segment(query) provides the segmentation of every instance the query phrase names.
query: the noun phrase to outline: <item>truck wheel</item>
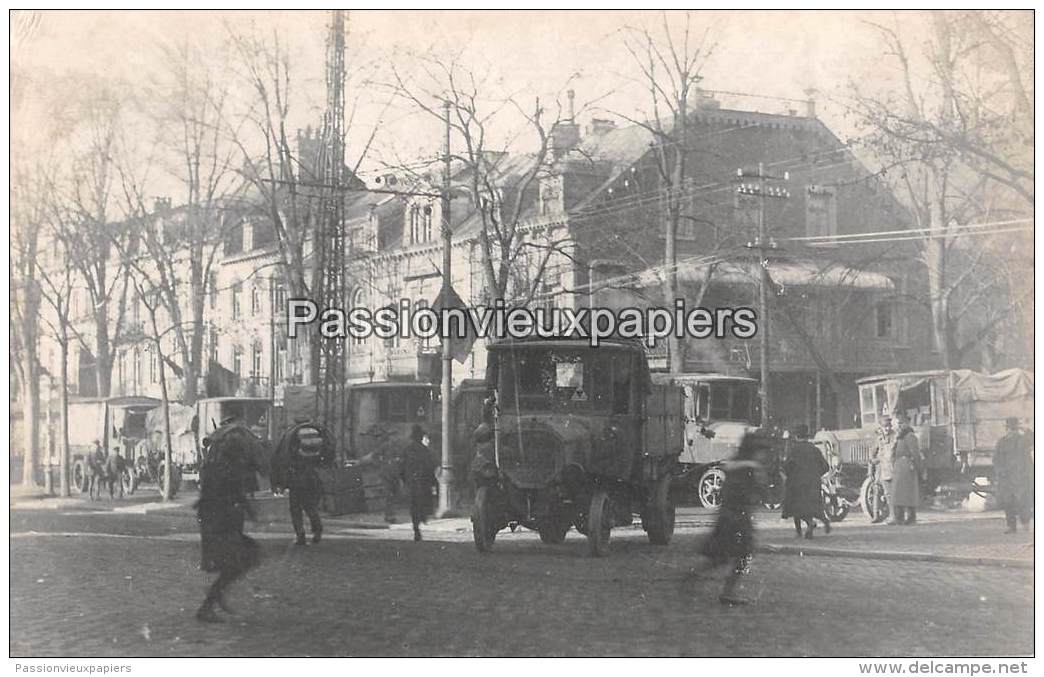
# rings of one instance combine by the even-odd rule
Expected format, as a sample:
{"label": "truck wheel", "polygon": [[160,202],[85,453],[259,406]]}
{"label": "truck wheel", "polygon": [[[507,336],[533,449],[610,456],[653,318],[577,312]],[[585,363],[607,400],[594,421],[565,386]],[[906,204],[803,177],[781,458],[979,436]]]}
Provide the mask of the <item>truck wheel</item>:
{"label": "truck wheel", "polygon": [[879,523],[887,519],[890,513],[886,493],[882,484],[873,480],[872,478],[867,478],[862,485],[860,492],[860,501],[863,512],[867,519],[872,523]]}
{"label": "truck wheel", "polygon": [[569,522],[553,522],[538,530],[541,541],[546,544],[561,544],[565,539],[568,531],[571,526]]}
{"label": "truck wheel", "polygon": [[123,490],[126,495],[132,495],[137,487],[137,477],[134,471],[130,467],[126,467],[121,476],[121,483]]}
{"label": "truck wheel", "polygon": [[609,554],[611,530],[613,519],[608,493],[603,490],[597,490],[592,497],[587,518],[587,535],[590,554],[597,557],[603,557]]}
{"label": "truck wheel", "polygon": [[[168,500],[173,499],[178,493],[181,477],[180,470],[174,465],[170,486],[170,494]],[[166,467],[165,463],[160,463],[157,474],[157,489],[162,496],[165,481],[166,471]]]}
{"label": "truck wheel", "polygon": [[83,493],[89,489],[85,462],[81,459],[74,462],[72,468],[72,487],[79,493]]}
{"label": "truck wheel", "polygon": [[674,533],[676,514],[675,506],[670,494],[671,476],[665,476],[655,483],[650,503],[647,508],[648,517],[645,521],[648,539],[652,545],[668,545]]}
{"label": "truck wheel", "polygon": [[491,550],[497,534],[493,489],[486,486],[479,488],[476,494],[471,517],[475,545],[480,552],[487,552]]}
{"label": "truck wheel", "polygon": [[721,490],[725,480],[725,472],[720,466],[712,466],[703,472],[698,483],[699,498],[702,505],[709,508],[716,508],[720,507],[721,499]]}
{"label": "truck wheel", "polygon": [[836,494],[829,494],[824,489],[821,493],[823,504],[823,510],[824,514],[832,523],[843,521],[849,512],[849,504]]}

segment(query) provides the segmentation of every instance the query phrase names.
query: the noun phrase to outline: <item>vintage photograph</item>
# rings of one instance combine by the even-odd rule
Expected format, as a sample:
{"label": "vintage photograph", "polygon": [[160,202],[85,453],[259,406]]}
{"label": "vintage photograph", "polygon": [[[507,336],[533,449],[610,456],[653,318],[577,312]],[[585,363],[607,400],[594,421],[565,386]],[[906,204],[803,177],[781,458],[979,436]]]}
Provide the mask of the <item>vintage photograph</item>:
{"label": "vintage photograph", "polygon": [[9,658],[23,671],[85,658],[102,673],[131,671],[131,659],[205,657],[514,657],[851,658],[854,673],[1027,673],[1034,646],[1034,12],[1030,10],[326,10],[10,10],[9,41]]}

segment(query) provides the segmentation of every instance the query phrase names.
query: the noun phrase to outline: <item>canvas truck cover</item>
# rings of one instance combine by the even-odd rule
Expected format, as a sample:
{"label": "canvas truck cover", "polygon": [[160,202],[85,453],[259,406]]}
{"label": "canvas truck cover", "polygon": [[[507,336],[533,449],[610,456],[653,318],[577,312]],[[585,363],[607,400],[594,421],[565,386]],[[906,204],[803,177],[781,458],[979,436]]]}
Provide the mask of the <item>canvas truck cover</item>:
{"label": "canvas truck cover", "polygon": [[73,453],[87,453],[94,450],[94,441],[104,442],[105,438],[105,400],[92,399],[90,400],[70,401],[68,408],[69,424],[68,422],[69,441]]}
{"label": "canvas truck cover", "polygon": [[[196,408],[176,403],[170,403],[169,408],[172,449],[172,458],[174,462],[183,464],[196,462],[196,448],[192,424]],[[164,449],[164,430],[163,407],[161,406],[149,411],[146,416],[146,428],[148,432],[148,448],[159,451]]]}
{"label": "canvas truck cover", "polygon": [[952,377],[953,398],[955,409],[955,425],[957,450],[992,451],[1005,432],[1005,419],[1016,416],[1025,425],[1033,420],[1034,381],[1032,373],[1022,369],[1010,369],[990,375],[964,370],[955,370]]}

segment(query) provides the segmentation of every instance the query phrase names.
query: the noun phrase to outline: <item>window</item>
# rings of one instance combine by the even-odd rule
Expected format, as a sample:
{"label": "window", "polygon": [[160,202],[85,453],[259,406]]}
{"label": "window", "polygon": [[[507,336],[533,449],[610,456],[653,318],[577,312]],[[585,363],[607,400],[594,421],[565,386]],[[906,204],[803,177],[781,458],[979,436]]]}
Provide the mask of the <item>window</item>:
{"label": "window", "polygon": [[875,305],[874,310],[875,336],[879,339],[892,339],[896,337],[895,305],[889,301],[884,301]]}
{"label": "window", "polygon": [[413,205],[409,211],[409,221],[410,243],[412,244],[418,242],[419,235],[420,211],[418,205]]}
{"label": "window", "polygon": [[237,345],[233,346],[232,355],[232,371],[237,377],[241,375],[242,371],[242,349]]}
{"label": "window", "polygon": [[133,385],[136,390],[141,384],[141,374],[142,370],[141,353],[140,349],[136,347],[134,350],[133,365]]}
{"label": "window", "polygon": [[208,357],[210,362],[218,362],[218,357],[219,339],[217,329],[212,326],[209,331],[209,353]]}
{"label": "window", "polygon": [[[354,293],[352,297],[352,308],[364,307],[366,302],[364,293],[362,288],[358,288]],[[351,346],[363,346],[366,342],[365,338],[358,336],[352,335],[350,339]]]}
{"label": "window", "polygon": [[217,304],[217,276],[215,272],[211,271],[207,277],[207,281],[209,297],[209,306],[212,310],[216,308]]}
{"label": "window", "polygon": [[155,349],[150,352],[150,358],[149,369],[150,383],[155,384],[159,382],[159,372],[160,366],[158,353]]}
{"label": "window", "polygon": [[251,312],[256,314],[261,312],[261,302],[262,304],[260,284],[256,283],[252,285],[251,292]]}
{"label": "window", "polygon": [[238,282],[233,284],[230,291],[231,292],[232,308],[232,319],[239,319],[241,312],[240,300],[242,288],[242,284]]}
{"label": "window", "polygon": [[286,288],[281,284],[276,284],[274,289],[275,301],[274,300],[275,312],[277,315],[283,312],[286,307],[287,301],[287,297]]}
{"label": "window", "polygon": [[[836,188],[832,187],[813,185],[807,185],[806,190],[806,231],[808,236],[835,236],[838,234]],[[833,244],[833,241],[824,239],[815,244]]]}
{"label": "window", "polygon": [[287,343],[285,337],[281,336],[277,339],[276,356],[274,364],[274,373],[273,377],[277,382],[282,381],[285,377],[285,365],[287,358]]}
{"label": "window", "polygon": [[430,204],[423,207],[423,241],[428,242],[432,240],[433,207]]}
{"label": "window", "polygon": [[252,348],[251,375],[252,379],[257,379],[261,376],[262,370],[262,358],[263,354],[261,346],[259,344],[255,344]]}

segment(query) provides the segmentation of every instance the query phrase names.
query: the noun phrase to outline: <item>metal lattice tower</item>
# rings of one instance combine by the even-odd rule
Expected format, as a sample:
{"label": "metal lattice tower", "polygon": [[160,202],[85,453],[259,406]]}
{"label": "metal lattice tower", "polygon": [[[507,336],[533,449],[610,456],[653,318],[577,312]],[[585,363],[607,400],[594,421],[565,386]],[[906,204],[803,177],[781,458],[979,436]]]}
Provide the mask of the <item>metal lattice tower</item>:
{"label": "metal lattice tower", "polygon": [[[320,185],[324,186],[319,207],[316,244],[317,263],[319,270],[317,297],[321,308],[345,308],[348,298],[346,267],[346,237],[344,227],[344,204],[347,181],[345,162],[346,135],[345,124],[345,16],[343,11],[334,10],[328,33],[325,68],[327,100],[317,161]],[[347,447],[347,360],[346,343],[342,340],[321,338],[317,331],[319,366],[319,379],[316,389],[316,409],[320,421],[333,436],[340,456]]]}

